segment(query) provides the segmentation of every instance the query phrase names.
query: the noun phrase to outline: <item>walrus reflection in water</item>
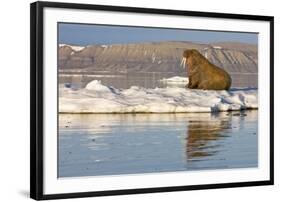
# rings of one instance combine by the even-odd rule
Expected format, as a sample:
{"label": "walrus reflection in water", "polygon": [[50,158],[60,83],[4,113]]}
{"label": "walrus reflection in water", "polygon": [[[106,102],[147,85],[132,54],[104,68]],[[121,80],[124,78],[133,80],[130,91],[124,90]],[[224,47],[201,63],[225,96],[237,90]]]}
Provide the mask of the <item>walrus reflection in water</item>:
{"label": "walrus reflection in water", "polygon": [[217,116],[211,114],[209,118],[202,115],[202,118],[198,120],[190,120],[187,128],[186,141],[186,154],[187,160],[199,160],[202,158],[214,155],[220,149],[220,145],[216,141],[221,139],[227,137],[227,130],[231,128],[231,119],[224,113]]}
{"label": "walrus reflection in water", "polygon": [[187,86],[187,87],[191,89],[216,90],[227,90],[230,88],[231,84],[231,78],[229,74],[224,70],[215,65],[210,62],[202,55],[196,50],[195,49],[191,49],[189,50],[185,50],[183,54],[183,58],[182,63],[184,68],[185,68],[187,63],[189,82]]}

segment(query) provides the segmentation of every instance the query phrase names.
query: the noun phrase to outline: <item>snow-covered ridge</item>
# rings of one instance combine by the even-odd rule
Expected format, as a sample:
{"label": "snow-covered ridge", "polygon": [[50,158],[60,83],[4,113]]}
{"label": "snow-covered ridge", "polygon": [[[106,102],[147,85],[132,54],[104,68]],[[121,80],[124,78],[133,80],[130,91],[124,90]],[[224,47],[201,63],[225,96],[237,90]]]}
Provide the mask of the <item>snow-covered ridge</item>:
{"label": "snow-covered ridge", "polygon": [[183,88],[173,87],[149,89],[133,86],[131,88],[122,90],[103,85],[98,80],[94,80],[87,85],[84,89],[76,90],[74,89],[61,87],[59,90],[59,112],[62,113],[175,113],[198,112],[206,112],[223,111],[240,110],[254,108],[258,108],[258,89],[235,89],[228,91],[215,91],[193,90]]}
{"label": "snow-covered ridge", "polygon": [[59,47],[67,46],[71,48],[73,50],[77,52],[78,51],[80,51],[84,49],[86,47],[84,46],[79,46],[64,44],[59,44]]}
{"label": "snow-covered ridge", "polygon": [[222,49],[222,47],[220,46],[211,46],[215,49]]}
{"label": "snow-covered ridge", "polygon": [[216,49],[220,49],[218,50],[224,49],[220,46],[210,46],[212,47],[207,47],[203,48],[203,50],[207,50],[211,48]]}

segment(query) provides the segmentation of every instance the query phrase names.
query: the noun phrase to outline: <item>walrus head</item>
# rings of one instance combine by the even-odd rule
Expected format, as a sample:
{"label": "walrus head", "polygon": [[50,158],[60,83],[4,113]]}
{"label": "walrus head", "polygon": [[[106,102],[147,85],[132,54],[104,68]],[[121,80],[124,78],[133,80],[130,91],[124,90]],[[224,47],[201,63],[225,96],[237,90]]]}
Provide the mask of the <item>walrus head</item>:
{"label": "walrus head", "polygon": [[194,55],[196,59],[197,58],[203,59],[205,60],[204,56],[201,55],[200,52],[195,49],[188,49],[183,52],[183,57],[181,63],[181,65],[184,69],[186,66],[186,64],[189,65],[192,63],[191,58],[192,55],[194,59]]}

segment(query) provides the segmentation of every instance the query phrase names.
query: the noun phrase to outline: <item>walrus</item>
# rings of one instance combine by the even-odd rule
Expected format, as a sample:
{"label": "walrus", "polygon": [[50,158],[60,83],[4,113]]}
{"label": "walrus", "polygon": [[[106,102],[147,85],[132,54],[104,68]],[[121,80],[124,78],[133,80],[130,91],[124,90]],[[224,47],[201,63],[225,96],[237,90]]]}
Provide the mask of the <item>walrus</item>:
{"label": "walrus", "polygon": [[183,59],[181,64],[185,68],[187,63],[187,66],[188,70],[187,71],[189,79],[189,83],[188,83],[187,87],[191,89],[216,90],[227,90],[231,87],[231,83],[232,81],[230,76],[226,71],[210,62],[202,55],[197,50],[193,49],[189,49],[184,51],[183,55]]}

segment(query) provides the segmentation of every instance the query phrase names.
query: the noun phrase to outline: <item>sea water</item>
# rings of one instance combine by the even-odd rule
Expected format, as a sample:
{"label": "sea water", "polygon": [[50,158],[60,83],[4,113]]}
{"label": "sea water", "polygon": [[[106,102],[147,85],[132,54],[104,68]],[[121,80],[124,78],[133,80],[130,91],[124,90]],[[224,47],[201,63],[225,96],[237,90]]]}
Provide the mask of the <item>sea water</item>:
{"label": "sea water", "polygon": [[162,172],[171,172],[243,168],[258,167],[258,110],[245,110],[247,111],[211,113],[146,114],[59,114],[58,151],[58,177],[100,176],[105,175],[136,174]]}

